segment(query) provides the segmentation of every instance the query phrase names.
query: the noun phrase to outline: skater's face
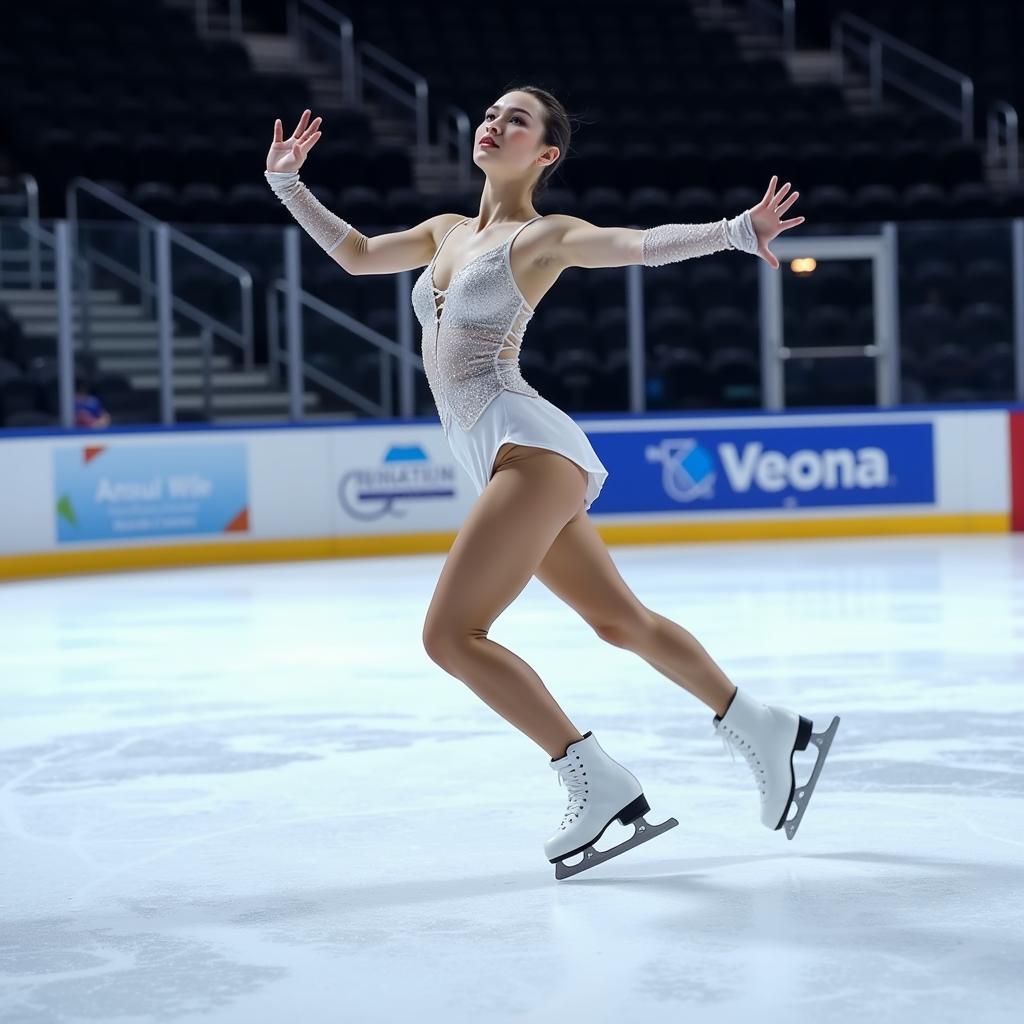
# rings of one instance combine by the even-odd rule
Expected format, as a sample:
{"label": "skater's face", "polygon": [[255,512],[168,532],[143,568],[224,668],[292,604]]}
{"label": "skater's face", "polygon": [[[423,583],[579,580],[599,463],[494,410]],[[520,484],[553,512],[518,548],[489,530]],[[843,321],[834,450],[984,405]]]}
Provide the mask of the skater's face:
{"label": "skater's face", "polygon": [[[543,168],[558,158],[558,147],[543,144],[545,125],[543,104],[529,93],[515,91],[504,95],[486,109],[475,134],[473,160],[488,174],[506,179],[528,174],[539,176]],[[492,139],[496,145],[482,144],[485,138]]]}

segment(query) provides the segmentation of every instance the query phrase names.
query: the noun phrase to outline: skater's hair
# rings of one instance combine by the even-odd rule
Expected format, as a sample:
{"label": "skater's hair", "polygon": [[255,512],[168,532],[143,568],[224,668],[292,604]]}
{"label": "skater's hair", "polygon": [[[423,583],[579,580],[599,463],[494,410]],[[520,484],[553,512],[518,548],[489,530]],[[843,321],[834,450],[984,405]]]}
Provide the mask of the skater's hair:
{"label": "skater's hair", "polygon": [[509,87],[506,92],[519,91],[528,93],[540,101],[544,112],[544,131],[542,141],[545,146],[558,146],[559,156],[555,161],[544,168],[534,186],[531,195],[533,199],[543,193],[552,175],[568,155],[572,129],[569,115],[562,103],[551,93],[541,87],[529,84]]}

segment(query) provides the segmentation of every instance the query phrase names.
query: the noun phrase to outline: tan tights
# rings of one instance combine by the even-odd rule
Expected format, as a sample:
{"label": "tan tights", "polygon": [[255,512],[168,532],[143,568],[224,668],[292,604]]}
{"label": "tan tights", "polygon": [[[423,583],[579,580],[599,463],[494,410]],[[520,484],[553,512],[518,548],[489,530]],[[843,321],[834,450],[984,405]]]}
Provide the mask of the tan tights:
{"label": "tan tights", "polygon": [[492,708],[542,747],[555,760],[564,756],[567,745],[582,738],[535,671],[518,656],[486,636],[491,624],[535,576],[581,615],[604,641],[634,652],[667,677],[696,696],[718,714],[724,714],[736,688],[689,631],[643,605],[621,578],[597,529],[584,510],[587,474],[570,459],[546,449],[507,443],[499,449],[489,483],[473,505],[446,558],[424,621],[423,645],[431,660],[465,683]]}

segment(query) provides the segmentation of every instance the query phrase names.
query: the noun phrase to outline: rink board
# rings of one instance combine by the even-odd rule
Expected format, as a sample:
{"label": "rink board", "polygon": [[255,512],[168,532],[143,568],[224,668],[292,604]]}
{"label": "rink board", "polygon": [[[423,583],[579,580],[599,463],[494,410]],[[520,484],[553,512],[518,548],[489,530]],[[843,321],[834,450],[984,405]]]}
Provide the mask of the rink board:
{"label": "rink board", "polygon": [[[174,565],[446,551],[476,498],[470,479],[453,459],[437,422],[420,419],[333,424],[116,429],[105,431],[13,431],[0,434],[0,578]],[[1017,406],[920,410],[582,417],[578,420],[611,475],[589,513],[609,544],[941,532],[990,532],[1024,528],[1024,410]]]}

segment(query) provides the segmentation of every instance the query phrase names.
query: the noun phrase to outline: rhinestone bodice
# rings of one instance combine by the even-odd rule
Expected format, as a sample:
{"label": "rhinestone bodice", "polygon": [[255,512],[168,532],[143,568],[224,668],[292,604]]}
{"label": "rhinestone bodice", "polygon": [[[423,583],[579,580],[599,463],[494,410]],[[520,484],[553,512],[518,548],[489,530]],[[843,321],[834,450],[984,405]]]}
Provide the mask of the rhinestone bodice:
{"label": "rhinestone bodice", "polygon": [[453,417],[465,431],[470,429],[490,402],[503,390],[537,397],[540,393],[522,378],[518,358],[525,327],[534,314],[513,278],[509,254],[513,240],[534,218],[519,226],[506,241],[474,258],[455,272],[446,290],[436,289],[432,275],[437,255],[454,228],[466,223],[468,218],[453,226],[445,235],[430,262],[417,279],[411,293],[413,308],[422,328],[421,355],[426,375],[446,436]]}

